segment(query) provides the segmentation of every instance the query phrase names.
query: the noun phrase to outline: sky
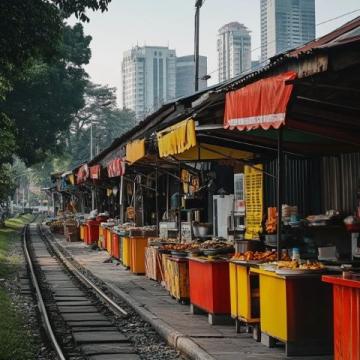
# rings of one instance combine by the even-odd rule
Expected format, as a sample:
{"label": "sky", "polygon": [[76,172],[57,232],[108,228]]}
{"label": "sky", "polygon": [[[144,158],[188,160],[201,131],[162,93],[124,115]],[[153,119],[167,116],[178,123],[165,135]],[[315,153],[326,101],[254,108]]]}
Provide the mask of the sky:
{"label": "sky", "polygon": [[[112,0],[109,6],[108,12],[88,12],[90,22],[84,24],[85,33],[93,38],[91,44],[92,57],[86,69],[92,81],[99,84],[117,87],[118,103],[122,107],[121,90],[121,64],[123,52],[136,45],[168,46],[176,50],[177,56],[193,54],[195,0]],[[208,57],[208,71],[211,75],[208,85],[217,84],[217,57],[216,42],[218,29],[225,24],[234,21],[238,21],[248,27],[251,32],[252,42],[252,57],[254,61],[260,56],[260,0],[206,0],[201,8],[200,29],[200,54]],[[360,8],[359,0],[316,0],[316,24]],[[360,11],[316,27],[316,37],[323,35],[355,17],[360,15]],[[70,25],[75,22],[73,18],[69,20]]]}

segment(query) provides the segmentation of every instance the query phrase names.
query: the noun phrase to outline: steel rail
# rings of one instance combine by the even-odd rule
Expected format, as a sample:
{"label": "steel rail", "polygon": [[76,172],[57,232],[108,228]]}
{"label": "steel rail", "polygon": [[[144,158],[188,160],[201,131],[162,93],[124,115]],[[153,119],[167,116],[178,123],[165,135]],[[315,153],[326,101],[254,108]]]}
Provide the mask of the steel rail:
{"label": "steel rail", "polygon": [[42,316],[43,322],[47,333],[53,346],[53,347],[57,354],[60,360],[66,360],[61,348],[58,343],[54,334],[48,315],[43,299],[38,282],[34,269],[32,261],[27,245],[27,235],[28,225],[26,225],[24,229],[23,238],[24,251],[31,275],[32,282],[34,287],[36,291],[37,300],[40,312]]}
{"label": "steel rail", "polygon": [[39,230],[41,234],[47,241],[50,245],[53,250],[56,254],[62,261],[69,271],[78,277],[80,281],[81,281],[87,285],[93,290],[111,307],[116,311],[126,316],[128,315],[128,313],[103,292],[99,287],[88,278],[73,265],[48,238],[40,225]]}

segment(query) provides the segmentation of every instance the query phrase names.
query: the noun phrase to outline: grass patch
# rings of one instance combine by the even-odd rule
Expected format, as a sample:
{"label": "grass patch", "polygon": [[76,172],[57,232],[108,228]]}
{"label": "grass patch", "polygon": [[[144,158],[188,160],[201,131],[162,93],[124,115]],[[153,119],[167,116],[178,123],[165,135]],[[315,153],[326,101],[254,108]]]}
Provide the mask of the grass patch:
{"label": "grass patch", "polygon": [[[23,318],[16,309],[5,289],[0,287],[0,360],[31,360],[36,358],[35,353],[35,345],[29,329],[26,328]],[[21,234],[19,230],[33,219],[33,215],[23,215],[6,221],[6,228],[0,228],[0,278],[9,278],[15,273],[19,266],[20,260],[19,256],[9,254],[10,246],[17,241],[20,241]]]}
{"label": "grass patch", "polygon": [[5,290],[0,288],[0,360],[29,360],[36,359],[34,339],[32,337],[30,330],[24,327],[24,322],[20,314],[18,314]]}

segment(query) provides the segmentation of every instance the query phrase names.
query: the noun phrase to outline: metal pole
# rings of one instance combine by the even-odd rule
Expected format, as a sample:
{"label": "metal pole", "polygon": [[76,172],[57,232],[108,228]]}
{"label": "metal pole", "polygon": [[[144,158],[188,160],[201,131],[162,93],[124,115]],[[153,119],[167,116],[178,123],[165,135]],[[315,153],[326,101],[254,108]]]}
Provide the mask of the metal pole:
{"label": "metal pole", "polygon": [[195,18],[195,25],[194,46],[194,50],[195,70],[195,91],[199,91],[199,37],[200,17],[200,9],[203,3],[203,0],[196,0],[195,7],[196,7]]}
{"label": "metal pole", "polygon": [[278,142],[277,173],[277,210],[278,214],[277,219],[277,257],[279,261],[281,257],[281,246],[282,220],[282,213],[283,191],[283,168],[284,164],[283,153],[283,127],[280,127],[278,131]]}
{"label": "metal pole", "polygon": [[[93,158],[93,123],[91,119],[90,124],[90,160],[94,159]],[[91,207],[93,211],[95,208],[95,192],[94,185],[92,185],[91,188]]]}
{"label": "metal pole", "polygon": [[124,216],[123,205],[123,201],[124,183],[124,178],[125,177],[121,176],[120,181],[120,192],[119,196],[120,214],[120,221],[122,225],[124,222]]}
{"label": "metal pole", "polygon": [[181,195],[182,191],[181,188],[182,184],[181,179],[181,164],[179,161],[178,165],[179,177],[178,196],[178,222],[179,238],[180,242],[182,241],[181,224]]}
{"label": "metal pole", "polygon": [[155,201],[156,221],[156,225],[157,233],[159,233],[159,214],[158,197],[158,168],[157,155],[156,157],[156,175],[155,182],[156,180],[155,187],[156,191],[155,196]]}

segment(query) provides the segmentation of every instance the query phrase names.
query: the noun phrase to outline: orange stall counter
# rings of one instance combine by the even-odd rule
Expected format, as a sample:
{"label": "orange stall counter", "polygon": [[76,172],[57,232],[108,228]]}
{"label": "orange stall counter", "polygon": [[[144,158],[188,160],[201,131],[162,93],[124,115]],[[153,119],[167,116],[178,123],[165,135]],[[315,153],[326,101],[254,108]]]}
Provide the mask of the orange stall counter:
{"label": "orange stall counter", "polygon": [[108,229],[105,227],[103,227],[103,229],[102,234],[103,232],[101,247],[104,250],[106,250],[106,245],[107,237]]}
{"label": "orange stall counter", "polygon": [[131,263],[131,253],[130,238],[126,236],[125,236],[121,238],[122,244],[122,261],[123,265],[127,268],[129,268]]}
{"label": "orange stall counter", "polygon": [[106,234],[107,235],[106,238],[106,249],[110,256],[111,256],[112,252],[112,233],[111,228],[108,228],[108,230]]}
{"label": "orange stall counter", "polygon": [[137,236],[133,236],[135,237],[130,237],[131,257],[130,269],[133,273],[138,274],[145,274],[145,248],[147,247],[147,243],[148,243],[147,237]]}

